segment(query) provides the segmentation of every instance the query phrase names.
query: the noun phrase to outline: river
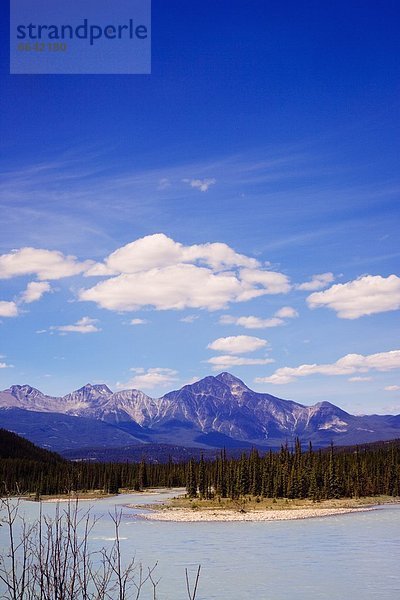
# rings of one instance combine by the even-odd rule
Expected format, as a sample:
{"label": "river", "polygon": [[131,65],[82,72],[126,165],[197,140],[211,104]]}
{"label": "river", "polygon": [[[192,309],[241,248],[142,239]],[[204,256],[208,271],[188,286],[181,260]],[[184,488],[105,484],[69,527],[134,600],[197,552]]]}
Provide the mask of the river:
{"label": "river", "polygon": [[[400,594],[400,505],[388,505],[369,512],[294,521],[268,522],[261,523],[240,522],[182,523],[145,521],[135,517],[136,511],[125,506],[130,503],[145,504],[165,500],[166,494],[121,495],[117,497],[81,502],[100,518],[91,534],[91,546],[95,548],[113,544],[113,524],[109,514],[116,506],[122,509],[121,546],[125,557],[135,555],[137,560],[148,567],[157,562],[157,575],[161,580],[158,587],[158,600],[186,600],[185,581],[185,567],[194,576],[197,566],[201,563],[201,575],[197,600],[399,600]],[[38,516],[38,503],[22,502],[21,511],[29,522]],[[42,503],[45,514],[54,515],[56,507],[54,503]],[[4,549],[6,528],[0,527],[0,544]]]}

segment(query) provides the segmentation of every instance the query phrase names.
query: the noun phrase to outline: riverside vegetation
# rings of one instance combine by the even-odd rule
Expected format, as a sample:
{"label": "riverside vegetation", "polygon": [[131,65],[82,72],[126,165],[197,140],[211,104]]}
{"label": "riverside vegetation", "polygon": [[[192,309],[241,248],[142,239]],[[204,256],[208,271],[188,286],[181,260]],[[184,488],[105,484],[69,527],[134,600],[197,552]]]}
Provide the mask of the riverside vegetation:
{"label": "riverside vegetation", "polygon": [[[58,504],[53,518],[43,514],[41,504],[39,518],[33,522],[26,519],[20,514],[20,501],[14,498],[2,498],[0,502],[0,525],[7,530],[8,538],[7,547],[2,547],[0,554],[0,597],[4,600],[138,600],[144,597],[148,599],[157,600],[159,580],[157,573],[157,562],[149,567],[145,567],[134,558],[126,558],[122,550],[120,531],[122,512],[116,510],[110,514],[114,529],[113,543],[108,548],[92,549],[90,543],[90,537],[96,526],[96,519],[91,516],[90,510],[81,510],[77,501],[70,500],[62,510]],[[187,600],[195,600],[199,582],[200,570],[199,566],[192,582],[187,569],[185,571]]]}
{"label": "riverside vegetation", "polygon": [[[8,544],[2,548],[0,559],[0,583],[4,600],[129,600],[158,597],[157,564],[146,568],[121,554],[120,533],[121,513],[111,514],[115,532],[114,541],[108,548],[92,550],[89,543],[90,534],[96,523],[87,511],[82,513],[73,497],[86,492],[99,494],[116,494],[121,488],[141,490],[157,487],[186,486],[186,498],[176,500],[176,506],[206,509],[217,505],[243,512],[254,509],[304,508],[315,502],[337,506],[377,503],[399,495],[400,475],[400,446],[398,442],[369,445],[360,448],[313,450],[311,444],[305,452],[298,439],[292,449],[286,445],[278,452],[269,452],[262,455],[255,449],[239,458],[228,457],[224,450],[215,460],[192,460],[176,464],[170,460],[165,464],[155,464],[143,461],[137,464],[113,463],[68,462],[58,455],[39,448],[12,433],[2,430],[0,434],[0,479],[2,483],[1,522],[3,533],[8,533]],[[44,495],[66,495],[71,499],[62,510],[58,504],[54,518],[44,516],[39,502],[40,517],[34,522],[25,521],[19,513],[19,501],[11,496],[31,493],[37,501]],[[192,583],[186,570],[186,593],[189,600],[196,599],[200,573],[198,568]]]}
{"label": "riverside vegetation", "polygon": [[236,458],[228,457],[224,449],[215,460],[192,460],[175,464],[170,460],[164,464],[155,464],[143,460],[139,463],[113,463],[71,462],[63,459],[58,455],[39,448],[16,435],[2,430],[0,437],[0,491],[1,495],[33,493],[38,498],[44,495],[68,495],[95,490],[111,494],[119,493],[120,488],[138,490],[159,487],[186,487],[188,497],[204,499],[221,498],[239,499],[250,495],[255,498],[276,498],[321,500],[375,496],[399,496],[400,484],[400,442],[367,445],[359,448],[314,450],[311,445],[304,451],[299,440],[295,442],[294,448],[290,449],[287,444],[278,452],[270,451],[262,455],[255,449]]}

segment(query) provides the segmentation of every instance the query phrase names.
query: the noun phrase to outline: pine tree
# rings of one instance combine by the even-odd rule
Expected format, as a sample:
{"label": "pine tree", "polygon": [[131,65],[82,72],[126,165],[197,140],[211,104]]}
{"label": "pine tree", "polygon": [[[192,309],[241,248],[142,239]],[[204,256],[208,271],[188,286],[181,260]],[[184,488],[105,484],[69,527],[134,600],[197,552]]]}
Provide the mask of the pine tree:
{"label": "pine tree", "polygon": [[199,495],[201,499],[206,497],[208,495],[207,492],[207,486],[206,479],[205,466],[203,454],[201,454],[201,457],[199,465],[198,481]]}
{"label": "pine tree", "polygon": [[193,459],[191,459],[188,464],[187,485],[186,483],[187,495],[191,498],[195,498],[197,495],[197,485],[195,468],[195,464]]}

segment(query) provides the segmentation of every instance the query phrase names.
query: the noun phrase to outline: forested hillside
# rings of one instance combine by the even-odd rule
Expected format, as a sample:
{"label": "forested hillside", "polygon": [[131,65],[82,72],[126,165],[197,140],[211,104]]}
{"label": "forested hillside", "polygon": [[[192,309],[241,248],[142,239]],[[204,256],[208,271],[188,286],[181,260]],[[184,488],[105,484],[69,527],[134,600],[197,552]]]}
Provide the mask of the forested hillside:
{"label": "forested hillside", "polygon": [[314,451],[310,443],[308,451],[303,451],[299,439],[292,450],[283,445],[280,451],[262,454],[255,449],[238,457],[229,457],[224,450],[215,458],[207,461],[203,456],[198,460],[192,459],[175,463],[171,459],[165,463],[150,463],[144,459],[136,463],[120,462],[116,463],[70,462],[62,459],[57,455],[37,448],[32,444],[4,430],[0,432],[0,469],[1,493],[22,493],[33,492],[38,495],[82,492],[92,490],[100,490],[106,493],[117,493],[121,488],[140,490],[150,487],[162,487],[186,486],[189,497],[199,496],[204,498],[221,497],[239,498],[248,495],[273,498],[309,498],[314,500],[345,497],[357,497],[379,495],[399,496],[400,490],[400,446],[397,442],[356,447],[336,452],[333,446],[327,451],[320,450]]}
{"label": "forested hillside", "polygon": [[34,444],[26,439],[14,433],[4,429],[0,429],[0,459],[23,459],[49,463],[60,462],[64,460],[57,454],[38,447]]}

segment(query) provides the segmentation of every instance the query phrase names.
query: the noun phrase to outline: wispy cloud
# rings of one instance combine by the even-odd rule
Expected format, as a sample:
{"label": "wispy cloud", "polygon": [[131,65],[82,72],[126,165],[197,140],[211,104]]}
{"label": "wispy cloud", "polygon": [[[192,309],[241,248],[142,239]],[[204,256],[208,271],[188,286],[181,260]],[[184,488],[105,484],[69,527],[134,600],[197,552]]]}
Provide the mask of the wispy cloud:
{"label": "wispy cloud", "polygon": [[0,369],[13,368],[14,366],[15,365],[4,363],[6,362],[0,362]]}
{"label": "wispy cloud", "polygon": [[177,371],[169,368],[151,368],[147,369],[143,368],[133,368],[130,370],[136,374],[125,383],[117,382],[117,389],[146,389],[163,388],[179,380]]}
{"label": "wispy cloud", "polygon": [[199,317],[200,316],[196,315],[191,314],[193,315],[188,315],[184,317],[181,318],[180,321],[181,322],[190,324],[196,321]]}
{"label": "wispy cloud", "polygon": [[243,327],[246,329],[261,329],[278,327],[286,323],[285,319],[291,319],[297,317],[298,313],[293,307],[285,306],[278,310],[273,317],[267,318],[263,318],[255,316],[244,316],[236,317],[229,315],[222,315],[219,320],[219,323],[223,325],[228,325],[232,324]]}
{"label": "wispy cloud", "polygon": [[212,357],[206,361],[208,363],[212,365],[212,369],[215,371],[223,370],[239,366],[245,366],[266,365],[275,362],[274,359],[268,358],[249,358],[241,356],[227,355],[218,356]]}
{"label": "wispy cloud", "polygon": [[230,325],[232,324],[243,327],[246,329],[260,329],[271,328],[283,325],[285,322],[283,319],[274,317],[270,318],[262,318],[254,316],[246,316],[236,317],[229,315],[222,315],[219,320],[219,323],[223,325]]}
{"label": "wispy cloud", "polygon": [[320,290],[328,286],[335,278],[332,272],[327,272],[320,274],[316,274],[312,276],[310,281],[299,284],[295,287],[300,290],[313,291]]}
{"label": "wispy cloud", "polygon": [[202,192],[207,192],[210,187],[216,183],[216,179],[214,178],[196,179],[190,179],[184,178],[182,181],[189,184],[191,187],[197,189]]}
{"label": "wispy cloud", "polygon": [[74,333],[87,334],[99,332],[102,330],[96,325],[99,320],[88,317],[83,317],[73,324],[67,325],[50,326],[50,331],[57,331],[64,334],[69,333]]}
{"label": "wispy cloud", "polygon": [[304,364],[297,367],[283,367],[276,370],[275,373],[267,377],[260,377],[255,380],[258,383],[287,384],[292,382],[299,378],[308,377],[314,375],[334,376],[343,375],[351,375],[355,373],[367,373],[370,371],[379,371],[384,372],[400,368],[400,350],[393,350],[393,351],[378,353],[369,355],[349,354],[341,358],[334,363],[322,364]]}
{"label": "wispy cloud", "polygon": [[40,300],[45,293],[49,293],[52,289],[50,284],[45,281],[37,282],[33,281],[28,283],[27,288],[21,293],[20,297],[20,301],[24,303],[31,303]]}

